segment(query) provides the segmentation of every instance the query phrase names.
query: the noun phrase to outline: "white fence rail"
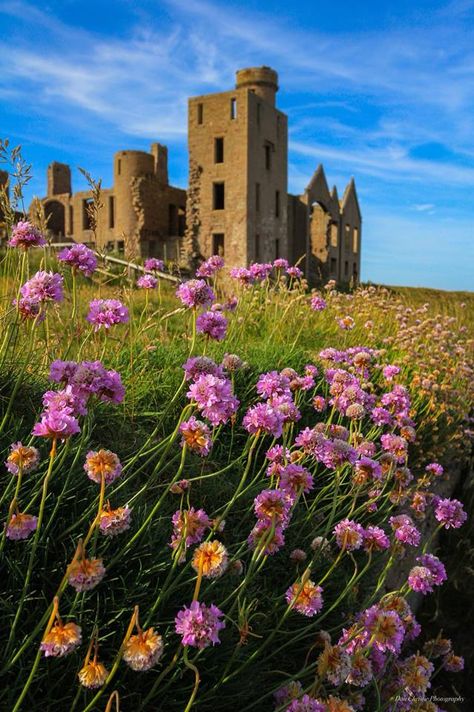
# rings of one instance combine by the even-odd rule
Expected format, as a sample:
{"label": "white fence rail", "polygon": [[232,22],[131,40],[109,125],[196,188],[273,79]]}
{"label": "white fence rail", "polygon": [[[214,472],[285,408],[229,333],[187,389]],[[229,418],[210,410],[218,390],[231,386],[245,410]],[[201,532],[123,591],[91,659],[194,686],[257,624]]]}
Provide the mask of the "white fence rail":
{"label": "white fence rail", "polygon": [[[141,273],[145,273],[145,269],[142,265],[112,256],[104,254],[94,251],[94,254],[101,259],[112,264],[120,265],[127,268],[130,277],[131,272]],[[174,283],[178,283],[182,280],[175,275],[160,271],[153,271],[159,277]],[[72,242],[53,242],[48,246],[55,249],[71,247],[79,243]]]}

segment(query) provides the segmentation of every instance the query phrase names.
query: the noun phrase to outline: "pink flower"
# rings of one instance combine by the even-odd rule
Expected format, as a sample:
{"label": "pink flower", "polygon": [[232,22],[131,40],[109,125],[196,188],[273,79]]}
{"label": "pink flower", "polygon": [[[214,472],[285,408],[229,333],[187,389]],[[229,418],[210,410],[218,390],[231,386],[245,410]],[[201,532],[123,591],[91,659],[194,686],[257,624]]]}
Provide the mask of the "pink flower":
{"label": "pink flower", "polygon": [[64,440],[71,436],[80,432],[80,428],[77,419],[66,410],[48,409],[41,416],[40,422],[33,427],[32,434],[41,437],[52,438]]}
{"label": "pink flower", "polygon": [[364,549],[367,551],[381,551],[390,547],[390,539],[381,528],[376,526],[368,526],[364,532]]}
{"label": "pink flower", "polygon": [[158,284],[158,280],[153,275],[149,274],[144,274],[137,279],[137,287],[143,289],[155,289]]}
{"label": "pink flower", "polygon": [[93,251],[84,244],[77,244],[69,248],[63,249],[58,255],[58,260],[64,262],[73,268],[79,270],[86,276],[91,276],[97,268],[97,259]]}
{"label": "pink flower", "polygon": [[389,517],[389,522],[394,532],[395,536],[400,542],[414,546],[418,546],[421,537],[420,533],[413,523],[412,519],[407,515],[400,515]]}
{"label": "pink flower", "polygon": [[21,287],[20,292],[22,298],[20,302],[25,300],[31,303],[43,303],[51,301],[58,302],[62,301],[64,297],[63,290],[63,276],[57,273],[43,271],[39,271]]}
{"label": "pink flower", "polygon": [[97,331],[103,327],[108,330],[112,325],[120,323],[127,323],[129,320],[129,312],[127,307],[122,304],[119,300],[113,299],[95,299],[90,302],[89,307],[89,312],[86,318],[90,323],[94,325],[94,330]]}
{"label": "pink flower", "polygon": [[196,276],[201,277],[209,277],[213,276],[216,272],[224,267],[224,261],[222,257],[218,255],[213,255],[201,264],[196,272]]}
{"label": "pink flower", "polygon": [[156,258],[147,258],[144,263],[144,266],[145,270],[150,271],[162,271],[164,268],[164,264],[163,260]]}
{"label": "pink flower", "polygon": [[284,420],[283,414],[267,403],[259,403],[249,408],[242,421],[242,423],[245,429],[250,433],[262,432],[271,434],[276,438],[281,437]]}
{"label": "pink flower", "polygon": [[28,221],[19,221],[13,228],[11,237],[7,244],[9,247],[19,247],[25,250],[29,249],[31,247],[42,247],[46,245],[47,241],[38,229]]}
{"label": "pink flower", "polygon": [[467,518],[467,515],[463,508],[462,503],[456,499],[439,499],[436,504],[435,509],[435,517],[446,529],[453,528],[460,528]]}
{"label": "pink flower", "polygon": [[227,378],[219,378],[210,374],[203,374],[196,379],[187,392],[187,396],[190,400],[194,401],[204,417],[208,419],[213,425],[217,425],[227,422],[237,410],[240,402],[232,395],[232,384]]}
{"label": "pink flower", "polygon": [[256,515],[259,520],[268,524],[279,524],[286,525],[288,522],[288,518],[291,505],[291,501],[286,492],[279,490],[274,490],[268,489],[263,491],[255,497],[254,504],[254,510]]}
{"label": "pink flower", "polygon": [[7,538],[14,540],[21,540],[26,539],[37,529],[37,517],[35,516],[23,513],[17,513],[12,515],[6,533]]}
{"label": "pink flower", "polygon": [[227,330],[228,323],[223,314],[217,311],[209,311],[197,316],[196,325],[197,332],[207,335],[209,337],[218,341],[222,341],[225,337]]}
{"label": "pink flower", "polygon": [[192,415],[187,421],[183,421],[179,426],[179,430],[182,436],[181,447],[185,445],[192,451],[202,456],[208,455],[213,445],[209,428],[204,422],[197,419]]}
{"label": "pink flower", "polygon": [[300,465],[292,463],[290,463],[281,467],[280,476],[280,484],[281,489],[286,490],[293,495],[295,495],[302,492],[307,493],[312,489],[314,484],[313,477],[306,468]]}
{"label": "pink flower", "polygon": [[323,589],[315,584],[309,579],[303,583],[299,582],[294,583],[286,592],[285,596],[288,603],[296,610],[300,613],[308,617],[312,617],[320,611],[323,605],[323,600],[322,595]]}
{"label": "pink flower", "polygon": [[225,628],[225,623],[220,620],[224,614],[214,605],[207,606],[203,603],[194,600],[189,607],[185,607],[175,616],[175,629],[178,634],[182,636],[182,644],[195,647],[201,650],[211,645],[220,644],[219,631]]}
{"label": "pink flower", "polygon": [[215,295],[213,291],[203,279],[193,279],[181,284],[176,291],[176,296],[180,299],[184,306],[194,308],[202,306],[207,306],[215,300]]}
{"label": "pink flower", "polygon": [[346,518],[337,524],[333,531],[337,543],[340,548],[346,551],[352,551],[360,548],[364,541],[364,528],[359,524]]}

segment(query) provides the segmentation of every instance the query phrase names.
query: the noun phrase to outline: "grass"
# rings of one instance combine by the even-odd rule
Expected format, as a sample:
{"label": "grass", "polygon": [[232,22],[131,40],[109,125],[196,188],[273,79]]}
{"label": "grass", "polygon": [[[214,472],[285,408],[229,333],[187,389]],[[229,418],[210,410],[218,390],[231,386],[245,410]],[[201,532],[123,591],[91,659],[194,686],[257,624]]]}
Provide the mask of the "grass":
{"label": "grass", "polygon": [[[331,684],[318,662],[317,633],[329,630],[334,643],[359,611],[378,600],[376,582],[384,579],[391,562],[386,551],[369,558],[361,550],[338,558],[332,529],[345,516],[390,530],[388,519],[403,503],[407,508],[415,492],[428,490],[423,467],[433,460],[449,466],[466,461],[467,447],[464,434],[471,363],[467,352],[473,333],[474,294],[398,288],[362,288],[352,293],[329,293],[325,311],[312,312],[305,283],[263,282],[247,290],[220,276],[214,286],[221,302],[234,290],[239,300],[223,342],[192,336],[193,311],[182,306],[167,283],[147,297],[122,275],[77,280],[77,313],[72,317],[72,279],[48,250],[31,254],[30,275],[39,267],[65,272],[65,301],[48,307],[42,324],[19,320],[11,302],[18,290],[21,267],[18,254],[9,249],[2,263],[3,345],[0,378],[3,452],[18,439],[40,447],[42,459],[37,472],[25,476],[18,497],[22,512],[38,513],[48,465],[48,443],[29,435],[42,410],[42,393],[60,387],[47,380],[53,359],[98,361],[121,374],[126,398],[119,406],[94,401],[81,421],[81,432],[59,447],[47,493],[41,530],[25,542],[5,541],[2,607],[5,634],[1,704],[4,710],[35,709],[40,698],[50,711],[105,709],[109,695],[117,688],[123,710],[183,709],[273,710],[272,693],[290,680],[297,680],[305,691],[326,700],[332,694],[354,703],[355,686]],[[325,371],[333,365],[319,353],[329,347],[344,351],[358,346],[373,349],[372,366],[359,382],[378,399],[392,387],[382,377],[380,366],[393,362],[402,369],[396,380],[408,387],[418,438],[409,447],[409,466],[415,478],[404,484],[392,469],[380,492],[368,483],[355,484],[351,465],[331,469],[299,450],[294,438],[303,428],[326,423],[331,411],[316,413],[311,402],[315,394],[331,397]],[[309,362],[320,369],[313,389],[296,394],[301,420],[285,427],[284,442],[314,476],[315,488],[299,497],[281,549],[273,555],[250,549],[246,540],[256,521],[252,502],[261,490],[278,484],[265,475],[265,452],[272,443],[271,436],[250,437],[242,425],[243,414],[258,400],[255,386],[260,373],[291,368],[301,375]],[[92,527],[99,503],[98,486],[87,478],[82,467],[87,451],[102,447],[115,451],[123,463],[124,475],[105,490],[113,508],[129,503],[132,508],[132,529],[112,539],[92,534],[90,549],[105,561],[106,579],[90,591],[77,594],[70,585],[60,591],[60,614],[82,626],[84,643],[79,651],[62,659],[36,659],[44,622],[79,540]],[[214,522],[226,512],[224,529],[213,533],[227,548],[231,565],[223,577],[202,581],[199,600],[219,606],[226,617],[220,645],[199,651],[190,646],[185,655],[173,627],[176,612],[191,601],[197,580],[188,551],[185,563],[174,562],[169,544],[174,511],[202,507]],[[236,353],[246,364],[232,376],[233,389],[241,403],[235,419],[213,429],[214,447],[206,458],[182,449],[176,426],[189,410],[182,367],[189,355],[204,355],[220,364],[226,353]],[[164,657],[149,673],[134,673],[122,661],[105,687],[93,692],[77,685],[77,673],[95,627],[98,631],[99,657],[113,671],[134,606],[139,606],[141,624],[155,626],[165,641]],[[310,619],[288,608],[284,595],[289,586],[303,577],[308,566],[312,581],[324,580],[324,605],[320,614]],[[85,318],[92,298],[119,298],[130,310],[129,322],[94,332]],[[367,711],[387,709],[394,660],[389,657],[386,668],[364,688]],[[354,423],[334,408],[331,421],[349,428],[353,444],[359,434],[376,444],[376,460],[381,459],[380,429],[367,417]],[[1,511],[5,519],[13,496],[15,479],[5,472]],[[310,544],[316,536],[328,537],[333,551],[329,560]],[[185,478],[191,487],[173,495],[171,484]],[[304,551],[307,559],[298,564],[289,556],[295,548]],[[349,315],[355,327],[343,331],[337,321]],[[195,676],[188,663],[200,670],[196,699],[192,699]],[[403,659],[420,647],[417,640],[403,648]],[[391,541],[396,566],[402,551]],[[355,372],[346,355],[340,367]]]}

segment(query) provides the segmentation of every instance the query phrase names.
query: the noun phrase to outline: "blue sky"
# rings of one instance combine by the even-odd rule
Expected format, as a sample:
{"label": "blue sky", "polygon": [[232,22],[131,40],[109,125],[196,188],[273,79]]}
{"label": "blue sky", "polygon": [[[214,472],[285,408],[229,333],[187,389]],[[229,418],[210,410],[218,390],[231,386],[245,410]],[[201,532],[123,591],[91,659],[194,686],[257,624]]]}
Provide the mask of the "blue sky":
{"label": "blue sky", "polygon": [[[474,289],[474,0],[410,0],[340,0],[335,4],[314,0],[289,3],[285,0],[168,0],[52,0],[40,3],[0,0],[0,135],[21,144],[35,174],[27,196],[44,195],[46,165],[54,159],[82,166],[111,185],[113,151],[125,148],[145,149],[156,139],[169,146],[171,180],[185,187],[187,180],[186,126],[187,96],[232,88],[236,68],[265,64],[273,66],[280,75],[279,107],[289,115],[290,140],[289,191],[301,193],[319,162],[323,162],[329,182],[342,191],[351,175],[355,176],[364,219],[362,279],[391,284],[421,285],[449,289]],[[73,171],[74,190],[84,187],[78,172]]]}

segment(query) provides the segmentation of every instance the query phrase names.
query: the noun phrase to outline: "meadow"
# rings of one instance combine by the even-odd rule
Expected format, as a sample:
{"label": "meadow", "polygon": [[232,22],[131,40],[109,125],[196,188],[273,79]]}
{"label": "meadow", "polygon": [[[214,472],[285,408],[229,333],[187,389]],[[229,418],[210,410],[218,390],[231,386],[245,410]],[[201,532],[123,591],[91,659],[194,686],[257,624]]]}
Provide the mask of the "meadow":
{"label": "meadow", "polygon": [[[430,700],[440,680],[453,696],[464,659],[443,634],[420,626],[410,606],[450,584],[437,548],[439,532],[466,527],[463,505],[452,496],[450,483],[469,459],[474,295],[363,286],[343,293],[332,283],[310,291],[301,272],[283,261],[230,270],[215,256],[175,286],[162,275],[177,268],[150,261],[140,279],[110,269],[101,257],[83,246],[58,252],[43,238],[44,226],[11,220],[1,260],[0,424],[3,466],[1,495],[2,623],[0,708],[6,710],[150,710],[287,710],[291,712],[420,711],[463,709]],[[389,586],[394,571],[402,572],[395,588]]]}

